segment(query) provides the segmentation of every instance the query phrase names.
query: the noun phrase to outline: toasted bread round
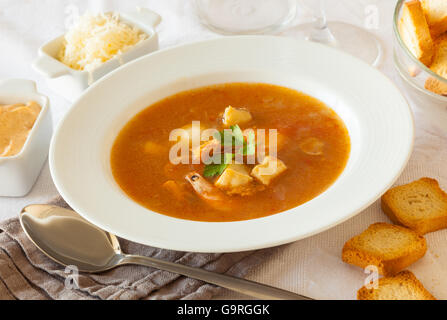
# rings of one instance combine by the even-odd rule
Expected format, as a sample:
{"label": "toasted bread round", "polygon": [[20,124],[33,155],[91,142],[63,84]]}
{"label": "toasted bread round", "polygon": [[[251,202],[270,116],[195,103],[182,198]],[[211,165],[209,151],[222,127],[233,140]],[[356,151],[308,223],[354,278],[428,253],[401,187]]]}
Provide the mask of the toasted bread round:
{"label": "toasted bread round", "polygon": [[342,260],[347,263],[355,265],[364,268],[372,265],[377,267],[379,274],[387,276],[396,274],[424,256],[427,250],[427,246],[425,238],[411,230],[406,228],[386,223],[375,223],[368,227],[365,231],[346,242],[342,251]]}
{"label": "toasted bread round", "polygon": [[430,292],[428,292],[420,281],[416,278],[412,272],[408,271],[403,271],[392,277],[386,277],[379,279],[378,288],[371,288],[369,289],[365,286],[358,290],[357,295],[357,300],[437,300]]}
{"label": "toasted bread round", "polygon": [[385,213],[393,222],[404,226],[411,229],[420,234],[424,234],[445,228],[447,228],[447,194],[439,187],[439,183],[435,180],[430,178],[423,178],[411,183],[393,188],[386,192],[382,197],[381,202],[382,208]]}

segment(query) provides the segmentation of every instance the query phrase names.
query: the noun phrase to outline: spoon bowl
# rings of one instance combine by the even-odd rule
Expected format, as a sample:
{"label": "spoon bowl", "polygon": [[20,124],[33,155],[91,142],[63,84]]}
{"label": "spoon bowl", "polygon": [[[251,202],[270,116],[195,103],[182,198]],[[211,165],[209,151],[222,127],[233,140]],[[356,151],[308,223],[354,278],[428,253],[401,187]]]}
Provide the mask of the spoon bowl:
{"label": "spoon bowl", "polygon": [[124,264],[136,264],[155,268],[179,274],[210,283],[251,296],[263,299],[305,300],[309,298],[290,292],[251,281],[170,262],[153,258],[122,253],[117,236],[100,229],[84,219],[78,214],[72,210],[52,205],[37,204],[25,207],[21,212],[19,217],[22,228],[28,237],[43,253],[56,262],[65,266],[76,266],[79,271],[93,273],[105,271]]}
{"label": "spoon bowl", "polygon": [[122,255],[119,243],[116,237],[98,228],[82,218],[82,217],[72,210],[67,209],[51,205],[31,205],[24,208],[20,215],[20,222],[29,239],[45,254],[50,258],[56,262],[63,265],[75,265],[81,272],[101,272],[115,267],[122,259]]}

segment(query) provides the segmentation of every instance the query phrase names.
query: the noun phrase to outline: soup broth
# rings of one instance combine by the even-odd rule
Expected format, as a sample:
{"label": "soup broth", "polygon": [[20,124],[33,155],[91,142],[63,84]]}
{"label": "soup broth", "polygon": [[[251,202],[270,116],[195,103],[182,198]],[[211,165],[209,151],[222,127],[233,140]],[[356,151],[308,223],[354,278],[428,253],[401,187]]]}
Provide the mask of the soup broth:
{"label": "soup broth", "polygon": [[[274,85],[249,83],[232,83],[205,87],[178,93],[162,100],[143,110],[124,126],[115,141],[111,151],[111,166],[114,178],[123,191],[136,202],[155,212],[182,219],[217,222],[253,219],[275,214],[298,206],[321,194],[334,182],[344,169],[350,154],[350,141],[347,129],[336,113],[319,100],[291,89]],[[169,157],[171,148],[177,141],[169,141],[170,133],[177,128],[187,128],[194,121],[200,121],[201,129],[231,129],[236,136],[236,130],[253,129],[257,136],[258,129],[276,129],[276,153],[273,157],[267,152],[253,164],[239,164],[210,167],[202,162],[198,164],[173,164]],[[257,174],[262,166],[273,162],[275,166],[274,171],[263,175]],[[249,154],[250,135],[244,135],[244,143],[240,150]],[[199,154],[205,149],[206,142],[202,142]],[[254,148],[260,148],[259,140],[255,140]],[[208,175],[214,170],[220,174]],[[239,152],[236,145],[233,153]]]}

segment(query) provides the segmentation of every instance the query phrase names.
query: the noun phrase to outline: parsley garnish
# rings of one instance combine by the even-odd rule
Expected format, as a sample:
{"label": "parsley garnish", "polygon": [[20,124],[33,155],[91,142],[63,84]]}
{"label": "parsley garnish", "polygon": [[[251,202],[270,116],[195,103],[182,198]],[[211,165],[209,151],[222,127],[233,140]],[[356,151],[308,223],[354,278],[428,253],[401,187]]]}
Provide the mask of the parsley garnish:
{"label": "parsley garnish", "polygon": [[242,132],[242,131],[238,125],[235,125],[230,127],[232,131],[233,139],[233,146],[237,148],[243,146],[244,142],[244,136]]}
{"label": "parsley garnish", "polygon": [[256,146],[255,139],[255,135],[253,131],[248,132],[247,141],[244,146],[243,154],[246,155],[250,156],[255,154]]}
{"label": "parsley garnish", "polygon": [[233,158],[233,154],[229,153],[223,153],[225,154],[220,154],[212,157],[210,163],[205,165],[204,172],[204,176],[207,177],[211,177],[222,174],[226,167],[231,163]]}
{"label": "parsley garnish", "polygon": [[224,146],[224,153],[213,156],[205,165],[204,174],[205,177],[211,177],[222,174],[223,172],[235,157],[235,152],[244,155],[255,155],[255,135],[253,131],[249,131],[246,142],[242,131],[238,125],[230,126],[230,129],[225,129],[215,134],[214,138],[219,141],[222,146]]}

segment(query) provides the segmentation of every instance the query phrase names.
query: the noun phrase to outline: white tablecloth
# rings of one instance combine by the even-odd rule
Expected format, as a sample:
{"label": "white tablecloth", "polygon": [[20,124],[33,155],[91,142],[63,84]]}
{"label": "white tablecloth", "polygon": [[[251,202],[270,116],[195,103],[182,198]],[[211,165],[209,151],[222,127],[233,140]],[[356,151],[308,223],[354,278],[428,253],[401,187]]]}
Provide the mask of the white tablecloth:
{"label": "white tablecloth", "polygon": [[[71,104],[46,87],[44,79],[32,70],[31,63],[36,56],[38,47],[44,42],[64,32],[66,23],[70,23],[71,15],[89,10],[130,10],[137,6],[147,7],[156,11],[164,18],[159,30],[161,48],[183,43],[210,38],[219,36],[204,28],[198,21],[192,1],[188,0],[110,0],[106,1],[96,0],[0,0],[0,78],[23,78],[32,79],[37,82],[39,91],[49,96],[54,124],[57,124]],[[381,211],[378,201],[366,210],[348,221],[330,230],[310,238],[293,243],[281,249],[249,275],[250,279],[297,292],[319,299],[355,299],[356,290],[362,286],[367,275],[361,269],[344,264],[340,258],[342,246],[349,238],[365,229],[369,224],[380,221],[389,221]],[[338,20],[360,25],[374,26],[374,21],[378,22],[377,29],[370,30],[382,40],[385,51],[385,59],[380,69],[395,82],[400,85],[398,77],[393,67],[392,56],[392,17],[395,0],[327,0],[328,20]],[[423,176],[433,177],[439,180],[442,186],[447,189],[447,151],[446,142],[447,136],[433,128],[427,121],[422,114],[416,113],[417,134],[414,154],[398,183],[405,183]],[[409,268],[437,298],[447,299],[447,270],[441,266],[447,265],[447,231],[439,231],[426,236],[429,248],[426,256]],[[0,220],[16,216],[22,207],[31,203],[42,203],[54,197],[57,192],[52,182],[47,163],[35,186],[27,196],[22,198],[0,198]],[[298,24],[309,20],[309,12],[302,8],[293,24]],[[243,297],[230,292],[226,292],[218,298],[234,299]],[[378,10],[371,23],[371,13],[374,13],[376,7]]]}

